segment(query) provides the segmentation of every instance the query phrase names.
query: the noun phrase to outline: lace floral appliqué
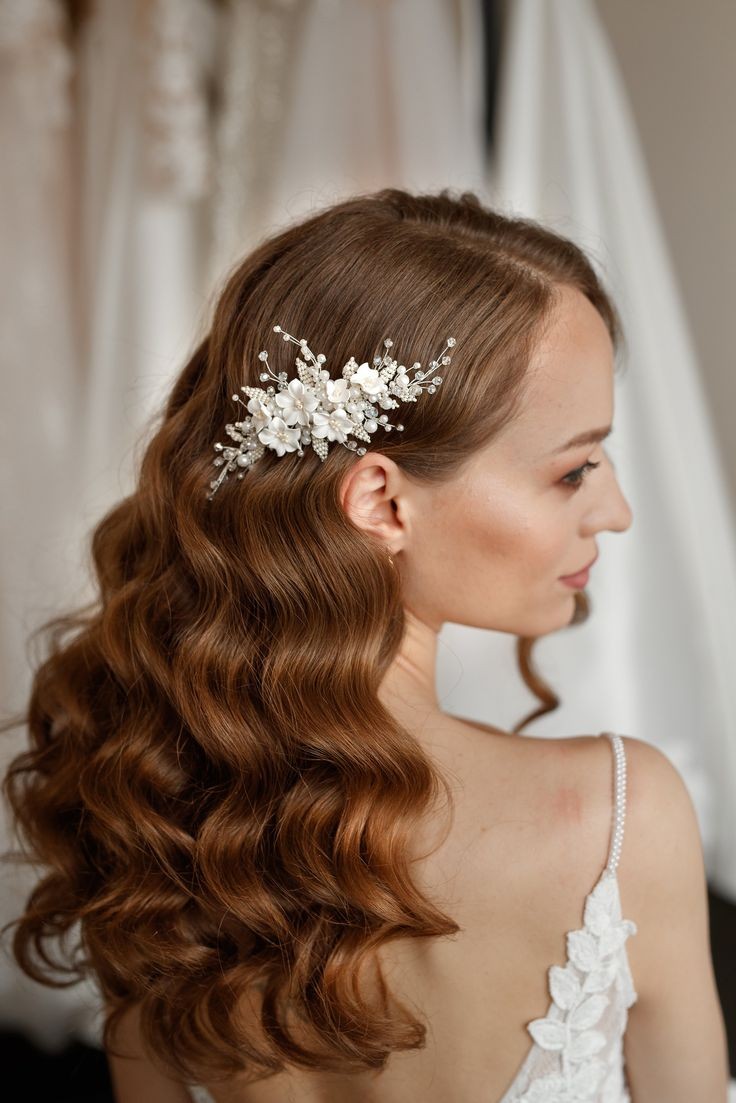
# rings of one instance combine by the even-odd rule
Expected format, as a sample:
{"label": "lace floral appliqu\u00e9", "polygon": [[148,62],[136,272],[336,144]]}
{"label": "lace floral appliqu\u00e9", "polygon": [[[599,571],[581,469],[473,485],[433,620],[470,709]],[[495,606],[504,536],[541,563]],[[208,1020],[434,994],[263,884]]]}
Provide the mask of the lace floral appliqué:
{"label": "lace floral appliqu\u00e9", "polygon": [[632,920],[614,918],[617,884],[614,876],[606,872],[586,899],[583,927],[567,934],[567,964],[563,967],[553,965],[548,972],[550,993],[554,1006],[563,1015],[554,1018],[548,1011],[548,1017],[533,1020],[526,1026],[537,1045],[547,1051],[557,1051],[560,1057],[560,1071],[536,1080],[520,1098],[518,1103],[594,1103],[607,1069],[607,1064],[597,1056],[606,1043],[606,1035],[595,1028],[609,1002],[608,991],[616,976],[619,966],[619,951],[629,936],[638,930]]}

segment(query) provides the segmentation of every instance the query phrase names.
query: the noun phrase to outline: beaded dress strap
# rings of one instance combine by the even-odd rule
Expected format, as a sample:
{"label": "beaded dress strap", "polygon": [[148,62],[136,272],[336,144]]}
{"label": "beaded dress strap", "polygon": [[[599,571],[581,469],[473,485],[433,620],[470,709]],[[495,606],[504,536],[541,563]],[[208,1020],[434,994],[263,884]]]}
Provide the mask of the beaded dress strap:
{"label": "beaded dress strap", "polygon": [[623,741],[619,734],[608,732],[602,732],[610,739],[614,754],[614,785],[613,824],[606,870],[614,874],[619,863],[623,839],[626,801],[626,759]]}

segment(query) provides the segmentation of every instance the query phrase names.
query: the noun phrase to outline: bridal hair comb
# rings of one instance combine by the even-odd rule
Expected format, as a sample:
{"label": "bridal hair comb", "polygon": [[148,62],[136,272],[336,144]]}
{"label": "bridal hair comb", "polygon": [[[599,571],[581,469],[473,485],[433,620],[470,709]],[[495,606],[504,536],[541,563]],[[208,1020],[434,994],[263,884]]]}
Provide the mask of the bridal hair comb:
{"label": "bridal hair comb", "polygon": [[[239,388],[250,398],[246,404],[236,393],[232,399],[246,406],[249,416],[225,426],[225,431],[238,447],[216,443],[214,465],[223,468],[218,477],[210,482],[211,491],[206,497],[210,501],[229,473],[241,468],[237,478],[242,479],[247,469],[270,447],[279,456],[295,451],[300,458],[304,455],[303,446],[310,445],[323,462],[328,454],[328,441],[335,441],[363,456],[367,451],[348,435],[370,443],[372,434],[379,428],[403,430],[403,424],[392,425],[376,408],[393,409],[401,402],[415,402],[425,386],[432,394],[443,379],[438,375],[427,381],[418,361],[412,365],[413,377],[409,376],[406,367],[390,357],[391,339],[384,339],[384,357],[374,357],[372,368],[366,361],[359,365],[353,356],[342,369],[342,378],[333,379],[322,365],[327,358],[321,353],[315,357],[304,338],[299,341],[276,325],[273,330],[300,347],[301,355],[296,357],[298,376],[287,382],[286,371],[274,376],[268,365],[268,354],[265,350],[257,354],[269,369],[259,375],[262,382],[272,378],[280,389],[245,386]],[[455,338],[449,337],[439,358],[430,362],[429,373],[451,362],[447,350],[456,344]]]}

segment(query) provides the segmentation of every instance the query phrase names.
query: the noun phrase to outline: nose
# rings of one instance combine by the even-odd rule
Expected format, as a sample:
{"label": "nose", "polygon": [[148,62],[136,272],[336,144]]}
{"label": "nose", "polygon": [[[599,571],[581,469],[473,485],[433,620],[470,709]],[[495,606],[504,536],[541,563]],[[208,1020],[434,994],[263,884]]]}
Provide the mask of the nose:
{"label": "nose", "polygon": [[631,526],[633,519],[633,512],[629,503],[622,490],[615,473],[613,463],[606,454],[607,477],[602,480],[600,497],[591,505],[591,511],[588,517],[588,526],[592,533],[602,530],[624,532]]}
{"label": "nose", "polygon": [[623,493],[616,477],[614,475],[615,495],[615,505],[612,510],[612,518],[606,526],[609,530],[622,532],[627,530],[631,526],[633,519],[633,512],[627,498]]}

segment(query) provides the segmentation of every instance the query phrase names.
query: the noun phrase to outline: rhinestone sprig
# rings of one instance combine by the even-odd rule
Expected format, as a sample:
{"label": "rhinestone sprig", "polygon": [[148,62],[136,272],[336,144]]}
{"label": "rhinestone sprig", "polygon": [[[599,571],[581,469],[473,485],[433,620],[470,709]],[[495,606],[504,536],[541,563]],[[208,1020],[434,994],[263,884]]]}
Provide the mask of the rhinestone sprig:
{"label": "rhinestone sprig", "polygon": [[295,451],[300,458],[304,456],[304,447],[310,445],[323,462],[327,457],[329,441],[335,441],[363,456],[367,449],[358,446],[358,439],[370,443],[372,434],[378,429],[403,431],[404,425],[390,423],[386,414],[379,414],[378,409],[394,409],[402,402],[415,402],[424,389],[433,394],[442,382],[441,376],[425,377],[451,361],[446,351],[457,343],[450,336],[438,358],[430,362],[429,372],[422,372],[419,360],[412,365],[413,376],[389,354],[394,342],[389,338],[384,339],[384,356],[374,358],[372,367],[366,362],[359,364],[352,355],[337,379],[332,379],[328,370],[322,367],[327,358],[321,353],[315,356],[304,339],[298,340],[275,325],[273,331],[282,334],[282,338],[299,346],[301,354],[295,358],[298,376],[288,382],[286,371],[275,375],[268,364],[268,353],[264,349],[258,355],[268,369],[260,374],[261,381],[273,380],[278,388],[241,386],[240,390],[250,397],[247,403],[236,394],[232,398],[246,407],[249,416],[225,426],[225,431],[238,447],[216,443],[214,465],[223,468],[217,478],[210,481],[209,501],[230,473],[240,469],[237,478],[242,479],[248,468],[270,448],[280,456]]}

